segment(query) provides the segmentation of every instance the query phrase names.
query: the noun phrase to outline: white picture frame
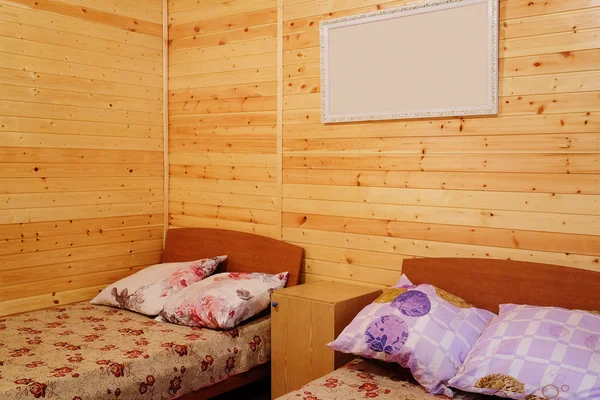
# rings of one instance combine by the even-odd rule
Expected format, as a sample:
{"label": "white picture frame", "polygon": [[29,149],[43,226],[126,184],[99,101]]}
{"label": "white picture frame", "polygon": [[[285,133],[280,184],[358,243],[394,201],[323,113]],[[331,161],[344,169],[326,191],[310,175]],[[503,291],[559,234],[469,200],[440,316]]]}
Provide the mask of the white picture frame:
{"label": "white picture frame", "polygon": [[403,7],[328,20],[320,21],[321,96],[321,121],[325,123],[479,115],[494,115],[498,113],[498,0],[436,0],[420,3],[412,3]]}

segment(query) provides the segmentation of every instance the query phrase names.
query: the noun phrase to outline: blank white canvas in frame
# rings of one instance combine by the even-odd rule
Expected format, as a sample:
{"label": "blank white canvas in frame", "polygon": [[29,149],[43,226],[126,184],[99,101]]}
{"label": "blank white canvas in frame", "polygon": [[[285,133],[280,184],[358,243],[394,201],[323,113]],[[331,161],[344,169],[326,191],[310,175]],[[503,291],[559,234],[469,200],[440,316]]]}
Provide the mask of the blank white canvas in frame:
{"label": "blank white canvas in frame", "polygon": [[347,121],[497,114],[497,0],[447,0],[409,5],[404,7],[330,20],[321,22],[321,74],[322,122],[343,122]]}

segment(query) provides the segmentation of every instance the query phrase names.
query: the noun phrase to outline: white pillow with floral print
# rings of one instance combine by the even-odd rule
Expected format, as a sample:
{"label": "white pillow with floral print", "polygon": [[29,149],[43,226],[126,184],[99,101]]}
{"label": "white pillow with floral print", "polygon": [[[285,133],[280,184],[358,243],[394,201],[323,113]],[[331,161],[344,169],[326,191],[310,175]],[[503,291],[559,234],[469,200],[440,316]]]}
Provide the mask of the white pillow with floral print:
{"label": "white pillow with floral print", "polygon": [[191,285],[206,278],[215,271],[219,264],[226,260],[227,255],[193,261],[158,264],[151,266],[118,281],[108,286],[91,301],[92,304],[117,307],[152,316],[159,314],[168,298],[174,294]]}
{"label": "white pillow with floral print", "polygon": [[206,327],[216,329],[231,329],[247,319],[266,309],[269,305],[271,292],[284,287],[288,278],[287,272],[274,275],[259,273],[233,272],[213,275],[207,279],[189,286],[168,299],[160,315],[163,320],[173,323],[190,326]]}

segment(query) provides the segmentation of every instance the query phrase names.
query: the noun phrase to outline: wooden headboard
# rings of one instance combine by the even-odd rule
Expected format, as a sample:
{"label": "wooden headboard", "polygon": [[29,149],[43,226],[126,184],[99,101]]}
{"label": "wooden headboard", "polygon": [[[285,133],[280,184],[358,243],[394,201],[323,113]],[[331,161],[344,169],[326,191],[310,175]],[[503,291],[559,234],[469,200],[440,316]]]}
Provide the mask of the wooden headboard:
{"label": "wooden headboard", "polygon": [[543,264],[506,260],[467,258],[419,258],[403,260],[402,272],[415,284],[429,283],[458,296],[478,307],[497,313],[499,304],[508,303],[563,307],[569,309],[600,310],[600,272]]}
{"label": "wooden headboard", "polygon": [[289,271],[287,286],[293,286],[298,284],[303,257],[303,248],[283,242],[278,240],[248,233],[218,229],[200,228],[178,228],[168,230],[162,259],[162,263],[194,260],[222,255],[228,255],[228,261],[215,272],[262,272],[272,274]]}

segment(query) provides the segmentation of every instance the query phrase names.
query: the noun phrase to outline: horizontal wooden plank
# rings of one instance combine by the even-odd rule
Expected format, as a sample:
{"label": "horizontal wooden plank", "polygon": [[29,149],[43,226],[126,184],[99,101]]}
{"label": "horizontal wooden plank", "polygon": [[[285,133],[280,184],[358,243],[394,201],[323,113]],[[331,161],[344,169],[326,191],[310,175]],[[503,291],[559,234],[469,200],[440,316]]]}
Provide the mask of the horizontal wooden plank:
{"label": "horizontal wooden plank", "polygon": [[209,74],[193,75],[181,77],[177,77],[169,79],[169,89],[173,90],[200,87],[211,87],[223,85],[234,85],[275,81],[277,78],[277,67],[265,67],[260,68],[244,70],[221,72]]}
{"label": "horizontal wooden plank", "polygon": [[176,140],[181,139],[191,139],[195,138],[202,139],[233,140],[271,140],[275,141],[277,133],[275,124],[271,125],[255,126],[245,126],[241,125],[235,126],[221,126],[217,125],[213,126],[171,126],[169,132],[171,138]]}
{"label": "horizontal wooden plank", "polygon": [[238,112],[249,112],[272,111],[277,111],[277,96],[271,96],[269,97],[256,97],[219,100],[195,101],[189,101],[177,103],[173,102],[169,102],[169,115],[202,114],[212,114]]}
{"label": "horizontal wooden plank", "polygon": [[201,4],[196,0],[171,0],[167,2],[170,12],[173,13],[197,9],[202,7],[206,7],[214,5],[223,3],[223,0],[202,0]]}
{"label": "horizontal wooden plank", "polygon": [[544,213],[559,213],[589,215],[600,215],[600,196],[594,195],[543,193],[517,193],[482,191],[465,191],[437,189],[389,188],[353,186],[313,185],[285,184],[282,189],[284,198],[351,202],[371,204],[387,204],[401,206],[415,206],[448,207],[470,209],[487,209],[539,212]]}
{"label": "horizontal wooden plank", "polygon": [[277,178],[276,169],[274,168],[247,167],[239,168],[233,167],[190,165],[186,165],[170,164],[170,175],[173,177],[183,177],[207,179],[219,179],[245,181],[268,182],[276,182]]}
{"label": "horizontal wooden plank", "polygon": [[276,4],[274,0],[233,0],[226,2],[219,2],[217,3],[211,2],[205,6],[202,4],[199,8],[197,4],[192,8],[182,11],[169,12],[169,23],[172,25],[178,25],[192,23],[201,20],[205,20],[228,17],[235,15],[248,13],[256,11],[275,8]]}
{"label": "horizontal wooden plank", "polygon": [[178,227],[216,228],[221,229],[232,230],[251,233],[263,236],[274,238],[278,238],[278,228],[274,225],[269,225],[235,221],[225,220],[218,220],[210,218],[206,218],[193,216],[172,214],[170,217],[170,225]]}
{"label": "horizontal wooden plank", "polygon": [[349,169],[399,171],[419,171],[464,172],[468,171],[479,172],[549,173],[562,174],[570,173],[575,174],[600,174],[600,154],[500,154],[493,153],[489,154],[471,154],[467,156],[458,154],[392,155],[388,156],[378,155],[351,155],[343,156],[327,155],[283,156],[283,168],[339,169]]}
{"label": "horizontal wooden plank", "polygon": [[0,240],[12,239],[41,238],[60,235],[68,235],[72,234],[83,235],[105,231],[142,227],[161,226],[163,222],[163,214],[158,214],[142,215],[119,217],[88,219],[71,219],[59,221],[18,224],[0,225]]}
{"label": "horizontal wooden plank", "polygon": [[455,225],[522,230],[538,230],[548,232],[554,232],[589,235],[598,235],[600,231],[597,227],[600,217],[593,215],[585,215],[550,213],[542,213],[527,211],[509,211],[486,208],[481,209],[403,205],[401,207],[396,204],[362,203],[346,201],[337,201],[315,200],[284,198],[282,202],[282,208],[284,212],[330,215],[341,217],[349,217],[370,218],[399,221],[416,222],[423,222],[432,224]]}
{"label": "horizontal wooden plank", "polygon": [[191,101],[203,101],[218,100],[276,96],[277,94],[277,82],[262,82],[254,84],[226,85],[217,87],[199,88],[193,88],[174,90],[169,90],[169,102],[173,103]]}
{"label": "horizontal wooden plank", "polygon": [[58,31],[80,34],[83,32],[89,37],[98,38],[131,45],[145,47],[153,49],[162,49],[162,37],[148,35],[124,30],[106,25],[101,25],[91,22],[81,20],[75,21],[70,17],[52,13],[46,13],[16,5],[11,5],[4,1],[0,6],[0,20],[21,23],[33,26],[40,26],[45,28],[49,26]]}
{"label": "horizontal wooden plank", "polygon": [[283,66],[283,79],[314,78],[320,77],[321,68],[319,62],[308,63],[287,65]]}
{"label": "horizontal wooden plank", "polygon": [[203,153],[205,154],[172,152],[170,155],[170,161],[174,164],[199,165],[204,166],[218,166],[229,167],[233,166],[237,168],[247,167],[275,167],[277,163],[277,159],[276,155],[266,154],[244,154],[224,153],[220,154],[216,153]]}
{"label": "horizontal wooden plank", "polygon": [[42,163],[0,163],[0,175],[15,178],[80,178],[85,177],[89,178],[106,177],[141,177],[145,176],[152,177],[163,177],[163,167],[160,165],[136,164],[125,165],[123,164],[86,164],[84,167],[74,164]]}
{"label": "horizontal wooden plank", "polygon": [[82,35],[83,31],[79,34],[58,31],[53,28],[34,26],[23,24],[24,21],[17,23],[4,21],[0,26],[0,36],[53,45],[69,49],[77,49],[95,52],[101,54],[120,56],[152,62],[159,63],[162,57],[162,50],[145,47],[133,46],[126,43],[121,43]]}
{"label": "horizontal wooden plank", "polygon": [[163,181],[162,177],[129,177],[125,179],[115,179],[114,177],[91,179],[85,177],[81,178],[42,178],[0,178],[0,194],[25,193],[60,193],[70,191],[104,191],[158,189],[163,186]]}
{"label": "horizontal wooden plank", "polygon": [[90,8],[86,4],[85,7],[65,3],[54,0],[11,0],[11,2],[23,5],[31,9],[81,19],[85,21],[111,26],[129,31],[137,32],[153,36],[162,36],[162,24],[148,21],[142,19],[123,16]]}
{"label": "horizontal wooden plank", "polygon": [[[550,252],[571,253],[589,255],[598,255],[600,248],[600,237],[591,235],[577,235],[560,233],[491,228],[454,225],[446,225],[417,222],[397,221],[368,218],[357,218],[295,213],[283,213],[283,225],[289,227],[327,231],[400,238],[474,245],[535,250]],[[385,265],[387,256],[377,252],[370,252],[369,256],[361,255],[355,256],[348,254],[349,250],[328,247],[312,255],[305,247],[306,257],[310,258],[355,264],[361,264],[374,266]],[[344,260],[340,253],[346,255]],[[330,252],[337,256],[329,256]],[[400,254],[399,258],[407,258]]]}
{"label": "horizontal wooden plank", "polygon": [[215,205],[210,205],[186,202],[171,202],[169,205],[169,212],[173,215],[177,215],[199,217],[211,219],[218,221],[232,221],[245,222],[259,224],[276,225],[279,219],[276,211],[271,211],[252,209],[231,207]]}
{"label": "horizontal wooden plank", "polygon": [[101,285],[85,288],[59,292],[54,292],[46,294],[0,302],[0,315],[3,316],[35,310],[73,303],[82,301],[89,300],[96,296],[106,285]]}
{"label": "horizontal wooden plank", "polygon": [[162,114],[162,102],[158,100],[137,99],[133,98],[114,95],[92,94],[85,94],[77,92],[48,89],[32,88],[19,85],[4,85],[4,90],[0,94],[0,100],[6,100],[30,103],[41,103],[45,105],[73,106],[89,108],[96,108],[110,110],[115,110],[134,111],[146,113]]}
{"label": "horizontal wooden plank", "polygon": [[276,204],[277,198],[274,196],[250,195],[246,194],[234,194],[210,192],[200,192],[188,190],[180,190],[172,188],[170,194],[170,201],[181,203],[194,203],[199,204],[220,206],[241,208],[272,211],[276,210]]}
{"label": "horizontal wooden plank", "polygon": [[292,79],[283,81],[283,95],[285,96],[301,94],[305,94],[320,93],[320,79],[316,78],[308,78],[304,79]]}
{"label": "horizontal wooden plank", "polygon": [[83,289],[96,286],[107,286],[110,284],[126,277],[145,268],[145,266],[139,266],[103,272],[95,272],[90,274],[73,276],[62,278],[53,278],[46,280],[41,285],[40,282],[24,283],[9,286],[3,284],[3,289],[0,295],[0,302],[1,302],[59,292],[63,290],[72,290]]}
{"label": "horizontal wooden plank", "polygon": [[262,39],[275,38],[277,35],[277,23],[265,24],[267,25],[249,26],[235,30],[230,30],[221,32],[193,35],[195,36],[176,39],[170,39],[169,50],[174,52],[194,48],[203,48],[250,41]]}
{"label": "horizontal wooden plank", "polygon": [[[330,247],[326,245],[318,245],[304,244],[292,242],[291,243],[304,248],[305,258],[309,259],[351,264],[352,265],[361,265],[379,268],[383,267],[389,269],[400,270],[403,260],[413,258],[412,256],[397,254],[384,253],[364,250],[347,249],[336,247]],[[284,218],[289,218],[289,214],[284,214]]]}
{"label": "horizontal wooden plank", "polygon": [[266,111],[262,112],[247,112],[231,113],[211,114],[171,115],[169,119],[171,126],[179,127],[186,126],[241,126],[272,126],[276,124],[277,120],[277,113],[272,111]]}
{"label": "horizontal wooden plank", "polygon": [[0,83],[13,85],[17,84],[29,88],[63,90],[80,93],[91,94],[99,94],[162,101],[162,91],[155,82],[145,83],[147,75],[137,74],[133,76],[126,71],[119,71],[111,69],[83,66],[79,64],[72,64],[49,60],[37,59],[33,57],[24,57],[2,53],[0,60],[0,72]]}
{"label": "horizontal wooden plank", "polygon": [[283,65],[288,66],[288,67],[295,64],[320,62],[320,47],[313,47],[294,50],[289,50],[283,51]]}
{"label": "horizontal wooden plank", "polygon": [[210,60],[215,60],[234,57],[239,57],[259,54],[272,53],[277,51],[277,39],[273,38],[261,39],[251,41],[228,44],[222,46],[218,46],[201,48],[193,48],[176,52],[169,53],[169,65],[173,65],[197,62],[201,63]]}
{"label": "horizontal wooden plank", "polygon": [[561,0],[552,2],[520,0],[512,0],[510,1],[500,2],[499,12],[502,19],[510,19],[549,14],[556,13],[578,9],[598,7],[600,4],[599,0]]}
{"label": "horizontal wooden plank", "polygon": [[127,138],[148,138],[161,139],[163,136],[162,127],[145,125],[135,125],[119,123],[88,121],[77,121],[21,117],[2,117],[2,124],[0,124],[0,132],[23,132],[53,134],[65,134],[89,136],[107,136]]}
{"label": "horizontal wooden plank", "polygon": [[[17,254],[21,254],[26,258],[28,253],[50,250],[74,248],[84,246],[127,242],[133,240],[140,240],[161,239],[163,234],[161,225],[156,227],[148,227],[118,230],[100,231],[48,237],[38,237],[6,239],[3,246],[0,250],[0,255]],[[39,280],[34,278],[30,277],[24,280],[28,279]]]}
{"label": "horizontal wooden plank", "polygon": [[558,13],[545,14],[536,16],[519,18],[506,20],[500,24],[499,39],[523,37],[576,30],[595,28],[600,27],[600,8],[590,8]]}
{"label": "horizontal wooden plank", "polygon": [[505,96],[558,93],[581,92],[587,92],[597,90],[600,86],[600,70],[594,71],[567,73],[563,73],[543,75],[504,78],[500,80],[499,93],[501,97]]}
{"label": "horizontal wooden plank", "polygon": [[161,198],[153,202],[131,202],[124,204],[118,204],[114,203],[106,204],[60,206],[60,207],[51,206],[42,208],[28,208],[6,209],[0,209],[0,224],[22,223],[46,221],[63,220],[69,218],[75,219],[82,218],[95,218],[119,216],[152,214],[157,213],[164,209],[164,205]]}
{"label": "horizontal wooden plank", "polygon": [[60,0],[61,2],[79,6],[86,6],[97,10],[119,15],[131,17],[136,19],[140,19],[160,24],[162,24],[162,8],[147,7],[146,4],[158,3],[155,1],[146,1],[142,4],[136,4],[137,2],[130,2],[126,0],[113,0],[109,1],[103,0]]}
{"label": "horizontal wooden plank", "polygon": [[111,256],[119,256],[128,254],[154,252],[162,249],[162,239],[154,239],[150,240],[134,241],[125,243],[85,246],[68,249],[59,249],[29,253],[25,258],[22,254],[4,255],[0,256],[0,271],[21,268],[62,263],[68,261],[73,262]]}
{"label": "horizontal wooden plank", "polygon": [[571,31],[552,34],[500,40],[499,45],[499,58],[506,58],[535,55],[538,54],[547,54],[559,52],[596,49],[598,41],[600,40],[600,29],[577,30],[577,29]]}
{"label": "horizontal wooden plank", "polygon": [[13,269],[0,272],[0,279],[4,284],[9,285],[37,282],[41,282],[55,278],[62,278],[81,275],[135,267],[145,265],[151,265],[161,262],[162,251],[153,252],[109,257],[57,264],[46,265],[21,269]]}
{"label": "horizontal wooden plank", "polygon": [[163,155],[161,151],[144,151],[81,149],[46,148],[26,147],[0,147],[0,163],[57,163],[61,164],[68,163],[87,164],[91,163],[114,164],[118,163],[131,164],[158,164],[162,163]]}
{"label": "horizontal wooden plank", "polygon": [[225,153],[258,154],[277,154],[276,142],[273,140],[241,140],[199,139],[170,139],[170,151],[191,152],[206,153],[204,152]]}
{"label": "horizontal wooden plank", "polygon": [[160,78],[162,71],[161,64],[156,62],[141,60],[123,56],[111,55],[105,54],[101,57],[97,57],[95,52],[86,50],[73,49],[49,44],[41,43],[2,36],[0,39],[0,48],[2,48],[2,53],[16,54],[52,60],[63,61],[79,64],[119,69],[126,71],[137,72],[144,74],[155,75]]}
{"label": "horizontal wooden plank", "polygon": [[[27,147],[58,148],[95,149],[125,149],[134,150],[161,151],[163,147],[163,139],[155,139],[135,138],[112,136],[90,136],[66,134],[52,134],[40,133],[18,132],[2,132],[3,138],[3,145],[7,147]],[[2,106],[0,101],[0,109]]]}
{"label": "horizontal wooden plank", "polygon": [[327,276],[359,281],[367,283],[371,283],[389,286],[394,285],[399,279],[401,275],[399,270],[380,268],[374,268],[367,266],[362,266],[318,260],[306,258],[304,268],[305,273]]}
{"label": "horizontal wooden plank", "polygon": [[111,191],[69,192],[52,193],[0,194],[0,210],[33,208],[43,208],[59,206],[100,205],[157,202],[163,201],[163,192],[159,189],[137,189],[139,190]]}
{"label": "horizontal wooden plank", "polygon": [[[417,120],[387,121],[376,123],[333,124],[323,125],[314,120],[308,124],[300,124],[284,125],[283,134],[285,140],[292,139],[364,138],[407,137],[419,137],[423,136],[440,137],[471,135],[505,135],[550,134],[593,133],[600,129],[600,113],[589,113],[523,115],[519,116],[502,116],[491,118],[456,118],[433,120]],[[313,114],[305,114],[311,118]]]}
{"label": "horizontal wooden plank", "polygon": [[410,255],[424,257],[468,257],[498,259],[508,259],[522,261],[536,262],[573,267],[598,271],[598,257],[583,255],[534,251],[533,250],[513,249],[429,241],[413,239],[394,238],[355,234],[293,228],[283,228],[283,241],[321,245],[325,242],[330,246],[348,249],[375,251],[385,253]]}
{"label": "horizontal wooden plank", "polygon": [[521,96],[506,96],[500,99],[499,104],[499,114],[504,115],[522,115],[567,113],[588,112],[596,112],[600,111],[600,91],[589,91],[591,92],[569,93],[545,94]]}
{"label": "horizontal wooden plank", "polygon": [[243,70],[255,68],[273,67],[277,65],[277,60],[276,53],[266,53],[262,54],[257,54],[238,57],[225,58],[205,61],[171,65],[168,72],[170,78],[186,76],[238,70]]}
{"label": "horizontal wooden plank", "polygon": [[509,135],[473,136],[413,137],[394,138],[324,139],[287,139],[283,141],[283,151],[290,155],[306,154],[310,155],[359,154],[447,154],[458,153],[462,154],[517,153],[600,153],[600,134],[590,133],[582,134]]}
{"label": "horizontal wooden plank", "polygon": [[314,283],[323,281],[339,283],[347,285],[354,285],[368,287],[377,289],[382,290],[390,286],[388,285],[383,285],[368,283],[360,281],[347,279],[338,278],[310,273],[306,273],[301,270],[300,279],[300,283]]}
{"label": "horizontal wooden plank", "polygon": [[600,49],[590,49],[592,50],[572,51],[568,51],[556,53],[503,59],[499,60],[499,69],[501,77],[523,76],[530,75],[560,73],[595,70],[600,62]]}
{"label": "horizontal wooden plank", "polygon": [[0,115],[18,117],[47,118],[67,120],[90,121],[101,122],[105,121],[109,122],[159,126],[162,119],[162,113],[150,112],[125,111],[121,110],[94,108],[89,108],[78,106],[37,103],[32,103],[21,101],[0,100]]}
{"label": "horizontal wooden plank", "polygon": [[284,168],[283,173],[283,183],[299,184],[337,185],[371,187],[386,187],[432,189],[444,189],[511,192],[585,194],[600,194],[600,178],[596,175],[579,175],[569,174],[565,175],[517,172],[513,173],[483,172],[455,172],[451,174],[444,172],[400,171],[376,171],[372,170],[294,169]]}
{"label": "horizontal wooden plank", "polygon": [[[277,11],[275,7],[267,9],[229,16],[226,18],[218,18],[207,20],[201,20],[185,24],[171,25],[168,32],[170,39],[177,39],[199,35],[241,29],[250,26],[264,25],[277,22]],[[170,12],[175,12],[173,8],[181,2],[172,2],[173,6],[170,5]],[[192,4],[189,9],[196,8],[197,4]]]}
{"label": "horizontal wooden plank", "polygon": [[210,192],[228,194],[244,194],[262,196],[277,196],[277,187],[276,183],[264,182],[254,182],[230,180],[208,179],[203,179],[180,177],[171,177],[170,182],[170,186],[171,190],[186,191]]}

